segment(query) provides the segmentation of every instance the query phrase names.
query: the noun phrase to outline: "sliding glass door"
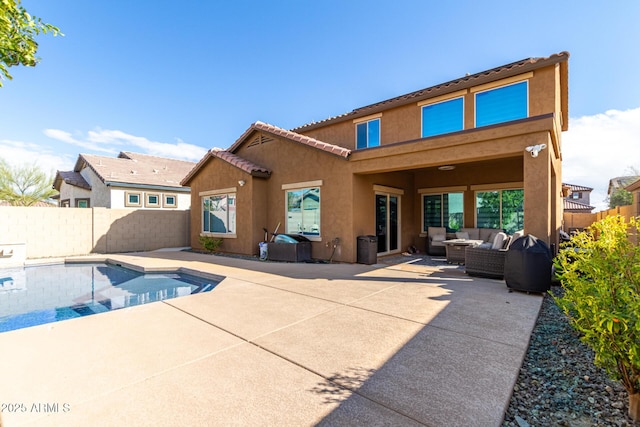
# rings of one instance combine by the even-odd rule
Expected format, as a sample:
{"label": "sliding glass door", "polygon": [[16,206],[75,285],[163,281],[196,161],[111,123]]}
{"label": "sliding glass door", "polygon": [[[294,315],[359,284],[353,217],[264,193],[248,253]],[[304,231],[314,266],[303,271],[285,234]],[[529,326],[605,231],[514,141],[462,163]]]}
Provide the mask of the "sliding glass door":
{"label": "sliding glass door", "polygon": [[399,206],[400,197],[396,195],[390,194],[376,193],[375,197],[376,209],[376,232],[378,240],[378,254],[390,253],[398,250],[400,246],[399,220],[400,216],[400,204]]}

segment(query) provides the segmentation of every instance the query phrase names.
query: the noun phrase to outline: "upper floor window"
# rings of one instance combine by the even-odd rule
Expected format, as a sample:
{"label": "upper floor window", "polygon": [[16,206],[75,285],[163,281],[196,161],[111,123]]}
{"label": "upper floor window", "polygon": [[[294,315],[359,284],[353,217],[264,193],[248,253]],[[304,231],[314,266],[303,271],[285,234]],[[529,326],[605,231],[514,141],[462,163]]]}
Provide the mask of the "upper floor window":
{"label": "upper floor window", "polygon": [[236,196],[234,192],[227,194],[219,194],[203,197],[203,232],[218,233],[235,234],[236,228]]}
{"label": "upper floor window", "polygon": [[515,120],[528,117],[528,81],[520,82],[480,92],[475,93],[475,126],[478,127]]}
{"label": "upper floor window", "polygon": [[287,208],[286,233],[319,236],[320,234],[320,187],[312,187],[310,188],[293,189],[286,192]]}
{"label": "upper floor window", "polygon": [[380,120],[381,119],[377,118],[372,120],[362,122],[356,124],[356,148],[359,149],[378,146],[380,145]]}
{"label": "upper floor window", "polygon": [[422,106],[422,138],[463,130],[464,126],[464,117],[463,113],[464,105],[463,97],[459,97],[454,99]]}
{"label": "upper floor window", "polygon": [[582,193],[578,192],[573,192],[572,195],[571,195],[573,199],[580,199],[582,197]]}

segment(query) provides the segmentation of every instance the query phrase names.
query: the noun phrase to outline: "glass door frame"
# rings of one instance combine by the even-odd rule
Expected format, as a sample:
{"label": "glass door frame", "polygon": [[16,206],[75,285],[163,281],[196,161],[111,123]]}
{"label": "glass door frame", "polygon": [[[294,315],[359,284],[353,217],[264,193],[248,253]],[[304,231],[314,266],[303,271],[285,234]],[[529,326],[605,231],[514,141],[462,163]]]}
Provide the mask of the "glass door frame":
{"label": "glass door frame", "polygon": [[[385,226],[386,230],[385,234],[386,238],[385,246],[386,250],[382,252],[377,252],[377,255],[387,255],[401,252],[401,204],[402,196],[404,191],[399,189],[377,186],[375,186],[374,197],[374,217],[376,233],[378,237],[378,196],[382,196],[386,197],[386,217]],[[397,233],[396,249],[390,250],[391,242],[391,219],[389,214],[390,200],[391,196],[397,198],[397,208],[396,235]]]}

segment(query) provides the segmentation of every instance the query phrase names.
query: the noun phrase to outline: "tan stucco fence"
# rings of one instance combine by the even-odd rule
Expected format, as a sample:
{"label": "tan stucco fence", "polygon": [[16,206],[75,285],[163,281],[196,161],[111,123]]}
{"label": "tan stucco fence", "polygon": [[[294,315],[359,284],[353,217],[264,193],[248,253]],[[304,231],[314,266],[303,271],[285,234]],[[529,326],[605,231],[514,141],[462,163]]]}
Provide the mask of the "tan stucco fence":
{"label": "tan stucco fence", "polygon": [[594,213],[572,213],[566,212],[563,214],[564,226],[565,231],[572,231],[575,229],[579,230],[587,228],[592,224],[609,216],[615,216],[619,215],[627,219],[627,221],[632,217],[640,215],[634,205],[630,205],[628,206],[620,206],[615,208]]}
{"label": "tan stucco fence", "polygon": [[164,248],[189,246],[189,211],[162,211],[96,208],[82,209],[70,208],[66,209],[34,207],[0,207],[0,249],[5,245],[23,244],[26,252],[26,258],[37,258],[56,257],[94,253],[111,253],[154,250]]}

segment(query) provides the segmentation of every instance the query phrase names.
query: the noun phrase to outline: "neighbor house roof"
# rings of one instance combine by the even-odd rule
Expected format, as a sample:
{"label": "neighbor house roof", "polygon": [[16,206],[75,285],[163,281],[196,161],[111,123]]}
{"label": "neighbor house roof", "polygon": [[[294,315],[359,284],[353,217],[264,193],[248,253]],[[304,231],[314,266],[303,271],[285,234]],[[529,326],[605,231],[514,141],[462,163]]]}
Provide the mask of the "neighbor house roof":
{"label": "neighbor house roof", "polygon": [[164,187],[171,187],[177,190],[182,188],[180,182],[190,171],[196,163],[187,161],[154,156],[144,154],[128,152],[121,152],[117,158],[87,154],[80,154],[73,171],[77,173],[88,166],[99,178],[104,183],[110,185]]}
{"label": "neighbor house roof", "polygon": [[564,200],[564,210],[566,211],[570,210],[571,211],[579,211],[590,212],[596,207],[582,203],[571,200],[566,199],[562,199]]}
{"label": "neighbor house roof", "polygon": [[626,190],[630,192],[640,189],[640,178],[632,183],[626,186],[625,189]]}
{"label": "neighbor house roof", "polygon": [[54,181],[53,186],[56,190],[60,191],[62,181],[69,185],[89,190],[91,190],[91,187],[84,178],[79,172],[71,171],[57,171]]}
{"label": "neighbor house roof", "polygon": [[609,195],[614,191],[618,189],[628,187],[639,179],[640,179],[640,176],[623,176],[621,177],[616,177],[609,180],[608,193]]}
{"label": "neighbor house roof", "polygon": [[478,73],[453,80],[366,106],[354,109],[350,112],[323,120],[306,124],[291,130],[297,132],[306,131],[335,122],[339,122],[366,116],[386,110],[454,92],[487,83],[521,74],[555,64],[561,64],[561,87],[562,93],[561,104],[563,131],[568,129],[568,65],[569,52],[562,52],[543,58],[528,58]]}
{"label": "neighbor house roof", "polygon": [[593,188],[588,187],[584,186],[576,185],[567,183],[563,183],[562,186],[564,187],[568,186],[572,192],[584,192],[593,191]]}
{"label": "neighbor house roof", "polygon": [[[226,150],[221,150],[211,149],[185,177],[182,181],[182,185],[187,185],[191,180],[207,162],[211,158],[216,157],[229,163],[254,176],[263,177],[267,177],[271,174],[271,170],[258,165],[233,153],[256,132],[279,137],[329,153],[346,159],[350,155],[351,150],[332,144],[331,144],[265,123],[258,121],[250,125],[250,127]],[[249,141],[249,144],[259,144],[267,141],[260,135]]]}

